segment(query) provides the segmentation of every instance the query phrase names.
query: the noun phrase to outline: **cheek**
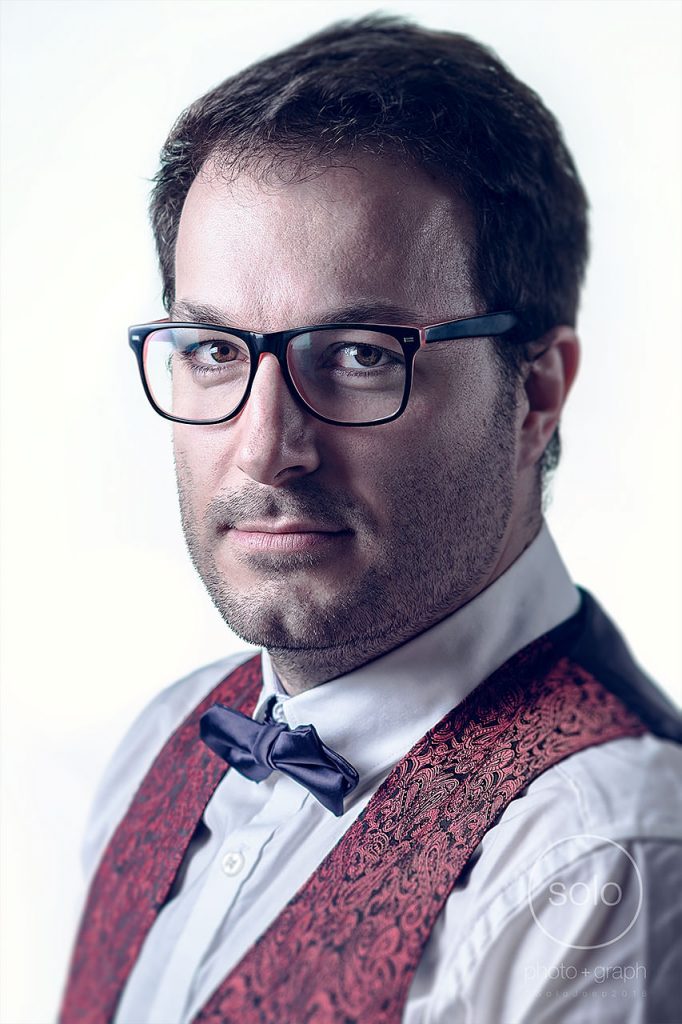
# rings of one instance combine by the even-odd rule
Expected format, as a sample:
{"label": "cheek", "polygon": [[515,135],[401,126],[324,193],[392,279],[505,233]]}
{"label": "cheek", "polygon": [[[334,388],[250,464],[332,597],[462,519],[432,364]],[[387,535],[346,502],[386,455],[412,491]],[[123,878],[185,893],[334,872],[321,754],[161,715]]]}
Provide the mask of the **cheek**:
{"label": "cheek", "polygon": [[404,415],[391,424],[364,429],[328,449],[323,464],[326,468],[326,478],[330,490],[344,491],[370,510],[374,519],[379,522],[396,517],[396,509],[403,506],[407,509],[413,499],[411,492],[414,478],[419,475],[424,456],[424,450],[418,432]]}
{"label": "cheek", "polygon": [[475,346],[473,341],[468,347],[463,341],[460,351],[445,348],[419,351],[415,360],[412,391],[407,413],[413,416],[416,440],[424,445],[439,446],[446,459],[452,449],[476,447],[489,436],[494,416],[500,402],[500,381],[491,356],[482,345]]}
{"label": "cheek", "polygon": [[173,433],[173,447],[178,485],[186,501],[190,499],[193,504],[205,503],[220,476],[222,462],[221,458],[225,456],[225,443],[219,444],[216,436],[198,426],[176,424]]}

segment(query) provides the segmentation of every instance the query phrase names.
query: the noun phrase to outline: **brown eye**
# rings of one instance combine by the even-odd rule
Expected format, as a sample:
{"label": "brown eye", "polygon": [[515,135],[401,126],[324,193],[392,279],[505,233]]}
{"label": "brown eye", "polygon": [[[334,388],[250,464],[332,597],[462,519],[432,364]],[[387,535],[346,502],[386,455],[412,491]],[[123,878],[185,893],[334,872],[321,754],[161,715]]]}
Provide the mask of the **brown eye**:
{"label": "brown eye", "polygon": [[209,353],[212,359],[217,363],[224,363],[234,361],[237,355],[236,351],[232,345],[225,343],[223,344],[215,344],[211,346]]}
{"label": "brown eye", "polygon": [[355,359],[362,367],[372,367],[377,365],[380,361],[382,357],[382,352],[378,347],[366,345],[357,345],[355,348]]}

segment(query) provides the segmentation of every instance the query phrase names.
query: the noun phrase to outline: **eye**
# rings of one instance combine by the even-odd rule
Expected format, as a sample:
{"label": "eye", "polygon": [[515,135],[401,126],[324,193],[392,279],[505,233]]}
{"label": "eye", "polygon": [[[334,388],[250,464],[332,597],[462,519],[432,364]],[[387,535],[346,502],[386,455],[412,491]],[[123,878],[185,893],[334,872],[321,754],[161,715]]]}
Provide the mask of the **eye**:
{"label": "eye", "polygon": [[212,342],[206,342],[197,346],[191,352],[192,358],[197,362],[204,365],[223,364],[236,361],[240,356],[240,351],[231,343],[224,341],[214,341]]}
{"label": "eye", "polygon": [[355,369],[370,369],[388,367],[402,361],[402,354],[380,346],[361,343],[348,343],[335,346],[328,354],[328,365],[350,370]]}
{"label": "eye", "polygon": [[351,347],[355,348],[354,356],[355,360],[362,366],[367,367],[374,367],[380,362],[384,354],[381,349],[375,346],[365,345],[356,345]]}

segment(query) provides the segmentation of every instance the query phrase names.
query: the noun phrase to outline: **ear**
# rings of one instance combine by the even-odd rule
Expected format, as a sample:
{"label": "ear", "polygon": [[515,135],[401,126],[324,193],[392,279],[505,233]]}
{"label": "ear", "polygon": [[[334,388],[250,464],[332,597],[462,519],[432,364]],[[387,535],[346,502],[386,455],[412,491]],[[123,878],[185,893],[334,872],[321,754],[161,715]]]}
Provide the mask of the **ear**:
{"label": "ear", "polygon": [[541,457],[559,421],[563,407],[578,370],[580,355],[580,344],[573,328],[566,326],[556,326],[536,342],[539,353],[528,366],[524,382],[527,410],[521,427],[518,463],[519,470],[536,464]]}

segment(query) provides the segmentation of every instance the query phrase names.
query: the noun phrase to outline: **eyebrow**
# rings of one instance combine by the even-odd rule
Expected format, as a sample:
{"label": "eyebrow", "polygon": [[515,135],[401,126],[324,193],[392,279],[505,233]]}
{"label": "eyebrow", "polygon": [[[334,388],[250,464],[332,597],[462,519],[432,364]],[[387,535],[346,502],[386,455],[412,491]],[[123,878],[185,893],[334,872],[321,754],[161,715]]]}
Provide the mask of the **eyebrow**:
{"label": "eyebrow", "polygon": [[[409,308],[382,302],[361,301],[327,310],[318,314],[313,323],[321,325],[335,323],[360,323],[394,325],[406,325],[419,323],[423,319],[422,315]],[[232,318],[228,312],[208,303],[185,300],[179,300],[172,303],[170,313],[172,320],[183,320],[240,328],[238,318]],[[247,330],[251,328],[241,328]]]}

